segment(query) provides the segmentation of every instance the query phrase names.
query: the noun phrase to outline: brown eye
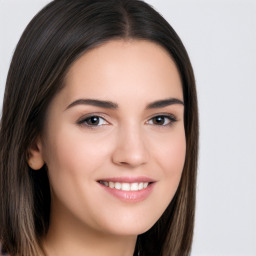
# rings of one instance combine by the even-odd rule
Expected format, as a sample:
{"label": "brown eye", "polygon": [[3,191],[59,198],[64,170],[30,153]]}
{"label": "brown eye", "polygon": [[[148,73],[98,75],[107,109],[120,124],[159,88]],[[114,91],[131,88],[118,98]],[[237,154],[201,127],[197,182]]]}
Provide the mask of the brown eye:
{"label": "brown eye", "polygon": [[166,118],[163,116],[158,116],[152,119],[153,120],[153,124],[158,125],[164,125],[166,121]]}
{"label": "brown eye", "polygon": [[100,117],[96,116],[91,116],[93,117],[90,117],[86,119],[85,118],[85,122],[89,125],[93,125],[91,126],[95,125],[99,125],[100,121]]}
{"label": "brown eye", "polygon": [[108,124],[108,122],[103,118],[99,116],[92,116],[84,118],[82,120],[78,121],[79,126],[80,125],[91,126],[100,126]]}
{"label": "brown eye", "polygon": [[148,124],[153,125],[161,126],[165,126],[170,125],[176,121],[176,118],[174,116],[170,115],[159,115],[157,116],[156,116],[152,118],[148,121]]}

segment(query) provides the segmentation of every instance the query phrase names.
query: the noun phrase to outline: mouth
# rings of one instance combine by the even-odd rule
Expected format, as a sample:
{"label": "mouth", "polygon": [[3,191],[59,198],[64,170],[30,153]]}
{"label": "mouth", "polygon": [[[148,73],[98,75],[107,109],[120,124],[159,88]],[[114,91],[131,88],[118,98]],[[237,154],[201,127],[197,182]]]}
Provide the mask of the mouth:
{"label": "mouth", "polygon": [[114,177],[110,178],[100,179],[97,181],[99,185],[103,188],[104,191],[124,202],[129,203],[137,203],[146,200],[150,195],[154,189],[155,185],[157,181],[144,176],[138,176],[136,177]]}
{"label": "mouth", "polygon": [[110,188],[113,189],[124,191],[140,191],[147,188],[149,186],[154,182],[133,182],[131,183],[127,182],[123,182],[105,181],[101,180],[97,182],[100,183],[100,184]]}

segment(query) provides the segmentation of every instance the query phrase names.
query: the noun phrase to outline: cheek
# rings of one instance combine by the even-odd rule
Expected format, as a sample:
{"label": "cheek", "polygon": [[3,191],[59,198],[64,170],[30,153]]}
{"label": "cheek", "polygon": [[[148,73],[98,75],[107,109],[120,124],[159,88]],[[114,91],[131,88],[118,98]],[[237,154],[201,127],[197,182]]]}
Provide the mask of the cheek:
{"label": "cheek", "polygon": [[92,170],[97,169],[97,165],[103,161],[104,157],[107,153],[106,151],[106,147],[102,147],[102,143],[98,143],[95,139],[93,141],[89,136],[85,136],[83,133],[79,132],[75,129],[71,130],[68,126],[66,129],[61,129],[57,132],[54,132],[55,136],[49,136],[48,143],[44,146],[47,150],[45,156],[49,169],[54,170],[54,172],[69,172],[73,175],[79,174],[80,175],[87,175]]}
{"label": "cheek", "polygon": [[[73,130],[67,127],[69,132],[65,132],[67,130],[63,128],[58,130],[58,132],[53,132],[54,136],[48,136],[45,145],[45,158],[48,168],[49,178],[51,186],[54,206],[57,211],[63,206],[79,215],[80,217],[84,215],[83,210],[85,208],[90,208],[91,201],[94,200],[91,196],[95,189],[95,176],[100,168],[105,162],[107,158],[107,151],[106,147],[102,147],[102,143],[97,143],[95,139],[91,139],[83,134],[76,131],[72,132]],[[84,208],[80,206],[84,203]]]}
{"label": "cheek", "polygon": [[162,171],[163,189],[162,193],[167,194],[166,198],[169,203],[171,201],[178,187],[182,173],[185,161],[186,153],[186,141],[185,134],[182,130],[181,132],[177,133],[169,139],[162,143],[160,147],[156,152],[157,156],[157,162],[160,167]]}
{"label": "cheek", "polygon": [[156,147],[155,154],[157,155],[158,163],[162,168],[163,172],[165,176],[171,176],[176,175],[180,176],[182,172],[185,160],[186,152],[186,143],[185,132],[182,130],[178,132],[165,139],[165,141],[161,141],[161,143],[157,149]]}
{"label": "cheek", "polygon": [[167,169],[167,173],[176,173],[180,175],[183,169],[184,164],[185,160],[186,152],[186,145],[185,136],[181,137],[176,139],[177,140],[172,141],[171,146],[168,147],[170,148],[165,150],[166,154],[164,155],[165,161],[163,159],[163,163],[167,163],[165,164],[171,168],[169,168]]}

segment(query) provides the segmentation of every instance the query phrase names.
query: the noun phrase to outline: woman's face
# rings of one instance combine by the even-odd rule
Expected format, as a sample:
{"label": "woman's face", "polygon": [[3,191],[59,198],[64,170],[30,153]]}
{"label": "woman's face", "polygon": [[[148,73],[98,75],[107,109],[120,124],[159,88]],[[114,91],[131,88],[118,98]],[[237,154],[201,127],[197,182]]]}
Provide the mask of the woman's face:
{"label": "woman's face", "polygon": [[186,146],[183,115],[184,111],[181,79],[174,63],[165,50],[153,42],[130,40],[131,41],[116,40],[104,44],[86,53],[73,64],[66,77],[64,89],[55,97],[49,107],[46,122],[39,146],[43,159],[48,167],[52,201],[51,216],[52,224],[59,221],[71,223],[73,228],[77,227],[101,232],[114,235],[137,235],[146,231],[157,221],[171,201],[178,186],[184,165]]}

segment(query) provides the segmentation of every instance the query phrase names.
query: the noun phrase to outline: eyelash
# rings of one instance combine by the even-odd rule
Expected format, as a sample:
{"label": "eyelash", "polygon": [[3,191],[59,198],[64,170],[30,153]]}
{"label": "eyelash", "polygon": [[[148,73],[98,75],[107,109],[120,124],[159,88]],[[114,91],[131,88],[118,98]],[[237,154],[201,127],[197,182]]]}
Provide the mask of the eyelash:
{"label": "eyelash", "polygon": [[[154,120],[157,120],[157,118],[162,118],[160,119],[164,120],[164,124],[155,124],[153,123],[149,125],[153,125],[161,127],[167,127],[173,125],[177,120],[175,116],[171,114],[160,114],[158,115],[157,115],[153,117],[146,122],[149,124],[149,122],[153,121],[154,123]],[[168,120],[167,122],[169,123],[166,123],[166,121],[167,119]]]}
{"label": "eyelash", "polygon": [[[107,125],[110,123],[106,121],[105,118],[99,115],[95,114],[96,115],[92,115],[84,117],[76,122],[78,123],[76,124],[83,126],[94,129],[101,126]],[[150,125],[153,125],[161,127],[167,127],[173,125],[177,120],[175,116],[171,114],[161,114],[154,116],[147,121],[146,123]],[[157,118],[162,118],[163,121],[164,119],[164,124],[149,123],[152,122],[157,121]],[[98,119],[94,121],[98,124],[88,124],[89,121],[92,121],[93,118]],[[101,120],[101,122],[99,121]],[[100,125],[99,123],[100,122]]]}
{"label": "eyelash", "polygon": [[[93,114],[95,115],[92,115],[84,117],[77,122],[78,125],[85,126],[89,128],[93,128],[92,129],[97,127],[100,126],[109,124],[105,119],[105,118],[97,114]],[[101,122],[103,121],[105,123],[107,124],[99,124],[101,125],[97,124],[97,125],[92,124],[88,124],[88,121],[92,121],[93,118],[97,118],[98,120],[102,120]]]}

